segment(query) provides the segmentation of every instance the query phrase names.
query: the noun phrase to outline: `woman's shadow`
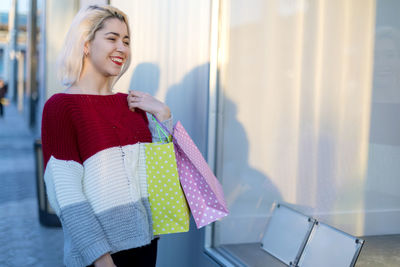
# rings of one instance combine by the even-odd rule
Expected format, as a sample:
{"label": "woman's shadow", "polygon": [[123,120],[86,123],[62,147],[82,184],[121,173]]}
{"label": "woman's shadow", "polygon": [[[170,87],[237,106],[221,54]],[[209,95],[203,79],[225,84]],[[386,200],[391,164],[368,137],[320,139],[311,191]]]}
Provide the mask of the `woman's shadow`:
{"label": "woman's shadow", "polygon": [[[274,201],[281,201],[282,197],[278,189],[266,174],[249,165],[249,142],[244,126],[237,120],[237,106],[227,95],[221,94],[223,104],[222,129],[218,129],[220,135],[218,147],[222,149],[218,153],[223,160],[220,166],[220,172],[227,202],[230,214],[225,220],[224,231],[234,233],[233,237],[238,240],[246,240],[250,234],[260,240],[267,222],[266,218]],[[166,104],[170,107],[175,121],[180,120],[183,125],[204,156],[207,152],[208,118],[208,85],[209,64],[207,63],[196,67],[186,74],[180,82],[169,87],[165,99]],[[130,83],[130,89],[140,90],[154,95],[158,93],[159,85],[160,70],[157,65],[150,63],[142,63],[136,67]],[[238,229],[238,221],[234,218],[239,218],[244,228]],[[261,140],[251,140],[256,143]]]}
{"label": "woman's shadow", "polygon": [[[235,239],[245,241],[252,235],[258,235],[256,239],[260,240],[266,225],[271,206],[276,201],[281,201],[282,197],[278,189],[267,175],[252,167],[249,162],[249,142],[244,126],[237,120],[237,105],[226,95],[221,92],[218,98],[222,98],[219,114],[224,114],[218,118],[223,120],[219,125],[218,133],[217,158],[223,159],[217,165],[219,169],[217,174],[222,181],[226,199],[230,214],[224,222],[223,231],[234,233]],[[166,102],[171,108],[175,117],[180,120],[204,156],[207,152],[208,120],[208,100],[209,85],[208,81],[209,67],[208,63],[196,67],[186,74],[180,82],[170,87],[167,93]],[[259,140],[250,140],[257,143],[261,141],[261,136]],[[241,226],[239,220],[243,220]]]}

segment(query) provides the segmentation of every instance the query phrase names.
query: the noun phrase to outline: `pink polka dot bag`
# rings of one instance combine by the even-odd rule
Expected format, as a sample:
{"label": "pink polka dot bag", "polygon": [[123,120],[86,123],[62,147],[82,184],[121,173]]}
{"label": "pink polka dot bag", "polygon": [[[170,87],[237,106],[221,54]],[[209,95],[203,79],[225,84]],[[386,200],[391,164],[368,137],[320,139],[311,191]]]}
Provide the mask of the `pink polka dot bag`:
{"label": "pink polka dot bag", "polygon": [[179,121],[178,121],[174,127],[173,138],[180,181],[189,206],[197,227],[200,228],[228,215],[229,212],[224,197],[223,188],[211,170],[201,153]]}

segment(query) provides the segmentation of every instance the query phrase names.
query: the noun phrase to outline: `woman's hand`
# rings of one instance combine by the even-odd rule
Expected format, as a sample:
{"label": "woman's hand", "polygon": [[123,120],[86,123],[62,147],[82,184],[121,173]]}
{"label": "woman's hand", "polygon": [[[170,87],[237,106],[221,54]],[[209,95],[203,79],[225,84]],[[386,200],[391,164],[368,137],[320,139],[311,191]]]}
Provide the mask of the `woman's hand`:
{"label": "woman's hand", "polygon": [[169,107],[165,104],[152,96],[150,94],[134,90],[130,90],[127,98],[128,102],[129,110],[130,108],[133,112],[135,108],[139,108],[155,116],[159,121],[164,121],[170,118],[171,114]]}
{"label": "woman's hand", "polygon": [[107,253],[103,255],[94,262],[94,266],[97,267],[117,267],[114,263],[110,254],[111,253]]}

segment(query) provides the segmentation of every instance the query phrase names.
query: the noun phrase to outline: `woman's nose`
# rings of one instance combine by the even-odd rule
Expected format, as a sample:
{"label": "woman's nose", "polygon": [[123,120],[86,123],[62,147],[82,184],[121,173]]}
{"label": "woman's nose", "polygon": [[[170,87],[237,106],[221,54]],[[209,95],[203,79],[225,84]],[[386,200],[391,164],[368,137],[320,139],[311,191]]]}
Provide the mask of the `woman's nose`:
{"label": "woman's nose", "polygon": [[117,51],[124,53],[126,53],[126,52],[129,48],[123,41],[119,41],[118,43],[117,41]]}

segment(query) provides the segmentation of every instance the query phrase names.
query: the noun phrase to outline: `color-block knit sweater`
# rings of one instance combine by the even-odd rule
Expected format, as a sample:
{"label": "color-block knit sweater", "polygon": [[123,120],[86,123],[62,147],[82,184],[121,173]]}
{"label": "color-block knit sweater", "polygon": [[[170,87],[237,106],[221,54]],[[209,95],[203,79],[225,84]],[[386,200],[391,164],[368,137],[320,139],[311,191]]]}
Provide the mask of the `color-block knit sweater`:
{"label": "color-block knit sweater", "polygon": [[[118,93],[113,95],[80,95],[59,93],[52,96],[44,105],[42,124],[42,143],[45,171],[44,177],[49,201],[62,223],[64,234],[64,265],[69,266],[84,266],[89,265],[102,255],[149,244],[153,238],[150,208],[147,189],[144,151],[139,143],[152,142],[152,130],[155,125],[150,124],[144,111],[137,109],[133,112],[128,109],[127,94]],[[166,124],[168,128],[172,129],[172,118]]]}

